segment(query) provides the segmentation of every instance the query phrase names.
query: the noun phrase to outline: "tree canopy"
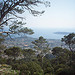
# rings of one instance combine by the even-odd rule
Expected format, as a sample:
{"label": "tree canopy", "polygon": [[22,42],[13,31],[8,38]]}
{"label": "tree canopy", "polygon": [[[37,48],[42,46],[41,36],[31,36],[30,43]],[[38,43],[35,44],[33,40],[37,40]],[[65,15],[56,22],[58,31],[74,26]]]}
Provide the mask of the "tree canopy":
{"label": "tree canopy", "polygon": [[[25,9],[29,11],[33,14],[35,15],[36,14],[41,13],[39,12],[32,9],[31,10],[31,6],[37,6],[38,3],[40,3],[48,5],[50,3],[48,1],[38,0],[4,0],[0,1],[0,8],[1,6],[0,11],[0,23],[2,21],[4,17],[8,14],[11,14],[17,17],[16,14],[13,13],[17,13],[22,14],[24,12],[24,8]],[[40,12],[42,13],[44,12]],[[8,20],[8,19],[7,18],[7,20]]]}
{"label": "tree canopy", "polygon": [[65,36],[64,35],[64,39],[63,37],[61,41],[64,42],[65,42],[66,45],[68,45],[71,51],[75,51],[75,33],[70,33],[69,35]]}
{"label": "tree canopy", "polygon": [[39,39],[38,39],[34,41],[32,41],[32,44],[36,45],[33,47],[37,50],[42,50],[42,51],[46,50],[50,50],[48,42],[45,40],[47,39],[45,39],[41,36],[40,35]]}
{"label": "tree canopy", "polygon": [[12,47],[10,48],[5,50],[5,54],[9,56],[14,58],[15,61],[16,57],[21,56],[22,52],[21,53],[21,48],[17,47]]}
{"label": "tree canopy", "polygon": [[[47,0],[0,0],[0,33],[3,33],[8,34],[13,33],[11,34],[15,33],[14,30],[19,30],[19,32],[28,33],[26,34],[31,34],[34,32],[30,29],[24,28],[20,29],[22,28],[19,28],[23,26],[24,27],[23,25],[25,25],[25,23],[22,23],[20,22],[24,20],[22,19],[26,19],[19,14],[21,14],[25,12],[26,10],[30,12],[29,13],[35,16],[39,14],[41,14],[45,12],[43,11],[38,11],[34,8],[37,6],[38,8],[39,4],[43,4],[47,6],[50,6],[50,2]],[[8,31],[4,30],[5,27],[7,27]]]}
{"label": "tree canopy", "polygon": [[[15,17],[23,19],[23,17],[21,17],[17,16],[17,13],[20,14],[24,13],[24,11],[27,10],[32,14],[34,15],[41,14],[45,11],[40,12],[33,9],[32,7],[37,6],[38,6],[39,2],[41,4],[45,4],[47,6],[48,5],[49,7],[50,2],[41,0],[3,0],[1,1],[0,2],[0,24],[1,22],[0,26],[1,26],[6,23],[7,23],[7,21],[14,18]],[[14,17],[12,17],[13,14]],[[11,17],[10,18],[10,16],[11,16]],[[24,10],[24,9],[25,9],[25,10]]]}

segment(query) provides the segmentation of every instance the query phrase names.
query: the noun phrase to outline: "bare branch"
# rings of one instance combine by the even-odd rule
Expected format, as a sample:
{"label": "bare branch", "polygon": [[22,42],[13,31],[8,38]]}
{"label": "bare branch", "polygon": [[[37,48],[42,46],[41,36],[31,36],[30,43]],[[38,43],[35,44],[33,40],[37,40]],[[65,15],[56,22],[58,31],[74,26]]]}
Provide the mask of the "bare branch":
{"label": "bare branch", "polygon": [[8,19],[2,23],[0,25],[1,26],[11,19],[16,19],[14,18],[10,18]]}
{"label": "bare branch", "polygon": [[15,32],[4,31],[2,32],[0,32],[0,34],[4,33],[8,34],[11,33],[11,34]]}

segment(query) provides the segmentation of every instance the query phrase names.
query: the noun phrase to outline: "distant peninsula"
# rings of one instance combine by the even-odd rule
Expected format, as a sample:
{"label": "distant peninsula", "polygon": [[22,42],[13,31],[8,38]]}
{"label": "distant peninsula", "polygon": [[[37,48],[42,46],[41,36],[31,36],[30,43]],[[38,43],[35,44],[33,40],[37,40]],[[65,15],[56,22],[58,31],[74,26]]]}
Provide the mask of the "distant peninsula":
{"label": "distant peninsula", "polygon": [[72,32],[54,32],[54,34],[57,34],[66,35]]}

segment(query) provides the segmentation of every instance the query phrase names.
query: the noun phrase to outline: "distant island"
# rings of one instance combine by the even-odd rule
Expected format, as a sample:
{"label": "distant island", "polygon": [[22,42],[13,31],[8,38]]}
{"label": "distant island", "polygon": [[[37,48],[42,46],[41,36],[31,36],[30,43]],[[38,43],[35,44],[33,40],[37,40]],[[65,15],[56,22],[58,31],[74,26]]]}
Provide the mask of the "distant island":
{"label": "distant island", "polygon": [[71,32],[54,32],[54,34],[57,34],[66,35],[70,33],[73,33]]}

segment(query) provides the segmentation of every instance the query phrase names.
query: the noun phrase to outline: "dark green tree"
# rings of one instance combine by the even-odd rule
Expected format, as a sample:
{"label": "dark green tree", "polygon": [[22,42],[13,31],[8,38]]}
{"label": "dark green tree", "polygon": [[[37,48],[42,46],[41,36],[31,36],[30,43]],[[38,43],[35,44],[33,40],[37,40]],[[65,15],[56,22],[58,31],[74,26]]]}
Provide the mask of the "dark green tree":
{"label": "dark green tree", "polygon": [[43,53],[46,54],[49,50],[50,52],[50,48],[48,42],[45,40],[47,39],[45,39],[41,36],[40,35],[39,39],[36,40],[31,43],[35,45],[34,47],[36,50],[40,50],[42,54]]}
{"label": "dark green tree", "polygon": [[52,49],[52,54],[55,55],[56,58],[54,59],[58,61],[55,61],[58,65],[59,63],[62,64],[60,63],[65,64],[66,64],[70,62],[70,60],[71,52],[67,49],[64,48],[64,49],[60,47],[56,47]]}
{"label": "dark green tree", "polygon": [[70,51],[75,51],[75,33],[70,33],[69,35],[65,36],[64,35],[64,39],[63,37],[61,41],[64,42],[65,42],[65,44],[69,46]]}
{"label": "dark green tree", "polygon": [[38,54],[37,56],[38,60],[43,68],[43,60],[44,56],[50,52],[50,48],[48,42],[45,40],[47,39],[45,39],[41,36],[40,35],[39,39],[36,40],[31,43],[35,45],[34,47]]}
{"label": "dark green tree", "polygon": [[52,54],[57,56],[61,56],[59,54],[64,51],[63,50],[61,47],[56,47],[52,49]]}
{"label": "dark green tree", "polygon": [[10,48],[5,50],[5,54],[9,56],[9,58],[11,58],[15,60],[16,60],[16,59],[19,55],[21,58],[22,53],[21,49],[22,51],[22,49],[18,47],[12,47]]}
{"label": "dark green tree", "polygon": [[23,49],[23,51],[22,51],[24,56],[24,60],[27,61],[31,61],[36,58],[35,51],[34,51],[31,49]]}
{"label": "dark green tree", "polygon": [[44,67],[43,65],[44,75],[54,75],[54,68],[53,68],[51,63],[49,62],[51,61],[45,58],[44,59],[43,63]]}
{"label": "dark green tree", "polygon": [[18,70],[20,70],[20,74],[18,75],[43,75],[43,70],[40,65],[34,62],[26,62],[22,64],[13,64],[13,69]]}
{"label": "dark green tree", "polygon": [[63,37],[65,38],[62,38],[62,42],[65,42],[66,46],[67,44],[70,50],[70,53],[69,58],[70,56],[69,60],[69,64],[71,69],[73,69],[73,67],[72,67],[75,61],[75,56],[74,58],[75,54],[75,33],[71,33],[68,35]]}
{"label": "dark green tree", "polygon": [[52,54],[56,56],[55,57],[54,59],[51,59],[51,64],[53,65],[55,74],[58,75],[64,75],[62,74],[67,75],[74,75],[75,71],[74,73],[75,66],[74,62],[75,64],[75,59],[74,55],[75,57],[75,52],[73,52],[67,49],[59,47],[56,47],[52,49]]}

